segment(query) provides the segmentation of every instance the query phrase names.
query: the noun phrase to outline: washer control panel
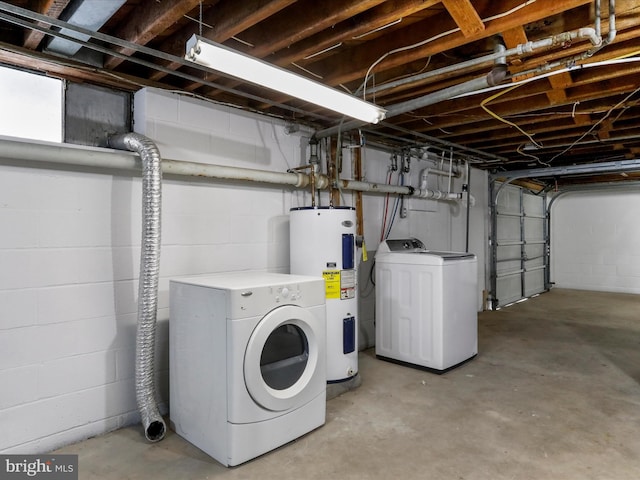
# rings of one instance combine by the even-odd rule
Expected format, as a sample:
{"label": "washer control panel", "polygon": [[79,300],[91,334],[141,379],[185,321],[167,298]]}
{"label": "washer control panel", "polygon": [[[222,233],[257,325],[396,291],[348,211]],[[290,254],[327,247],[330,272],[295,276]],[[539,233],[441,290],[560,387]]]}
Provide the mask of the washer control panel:
{"label": "washer control panel", "polygon": [[424,251],[426,248],[423,242],[416,238],[408,238],[406,239],[396,239],[386,240],[387,246],[390,252]]}

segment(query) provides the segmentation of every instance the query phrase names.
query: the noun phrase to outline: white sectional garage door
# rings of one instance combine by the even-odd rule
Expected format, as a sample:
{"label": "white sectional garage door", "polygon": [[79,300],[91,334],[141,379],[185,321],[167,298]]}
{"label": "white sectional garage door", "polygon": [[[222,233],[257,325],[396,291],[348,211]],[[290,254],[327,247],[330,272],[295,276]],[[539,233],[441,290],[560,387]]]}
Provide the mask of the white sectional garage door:
{"label": "white sectional garage door", "polygon": [[546,195],[536,195],[518,186],[508,185],[500,188],[502,184],[496,182],[493,195],[499,191],[492,214],[491,265],[491,290],[492,308],[497,308],[544,291],[548,282],[548,240],[546,216]]}

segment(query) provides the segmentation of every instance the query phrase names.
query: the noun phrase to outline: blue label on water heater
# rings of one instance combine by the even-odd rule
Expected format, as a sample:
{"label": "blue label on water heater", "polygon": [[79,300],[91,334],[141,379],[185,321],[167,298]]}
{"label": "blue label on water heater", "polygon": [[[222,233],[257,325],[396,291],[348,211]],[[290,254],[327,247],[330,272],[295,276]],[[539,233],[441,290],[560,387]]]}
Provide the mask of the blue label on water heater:
{"label": "blue label on water heater", "polygon": [[343,354],[351,353],[355,351],[356,330],[355,329],[356,326],[355,317],[349,317],[343,319]]}
{"label": "blue label on water heater", "polygon": [[342,257],[343,269],[353,269],[355,266],[355,249],[354,234],[342,234]]}

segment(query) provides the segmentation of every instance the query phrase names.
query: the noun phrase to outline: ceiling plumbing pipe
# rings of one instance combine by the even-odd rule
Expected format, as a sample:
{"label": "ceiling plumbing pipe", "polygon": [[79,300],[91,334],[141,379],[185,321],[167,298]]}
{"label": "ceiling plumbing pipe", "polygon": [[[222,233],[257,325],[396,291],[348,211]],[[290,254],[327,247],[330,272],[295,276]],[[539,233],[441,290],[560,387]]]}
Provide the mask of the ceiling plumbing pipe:
{"label": "ceiling plumbing pipe", "polygon": [[433,172],[428,168],[423,168],[420,173],[420,184],[419,188],[415,191],[414,196],[420,198],[426,198],[439,200],[443,200],[454,201],[462,199],[462,194],[448,192],[444,192],[432,190],[428,189],[427,185],[428,183],[428,175]]}
{"label": "ceiling plumbing pipe", "polygon": [[154,366],[159,273],[160,265],[162,160],[157,146],[145,136],[135,133],[126,133],[109,137],[108,142],[111,147],[138,153],[142,162],[142,191],[143,210],[142,237],[138,294],[135,377],[136,398],[146,438],[152,442],[160,441],[165,437],[166,426],[157,406],[156,395]]}
{"label": "ceiling plumbing pipe", "polygon": [[[386,119],[452,98],[455,96],[496,85],[502,82],[506,77],[508,73],[507,66],[502,63],[496,63],[493,69],[485,76],[443,89],[421,97],[396,104],[387,108]],[[350,130],[364,124],[360,121],[350,121],[339,125],[315,132],[316,139],[336,134],[343,130]],[[498,52],[498,60],[504,58],[504,50],[500,49]]]}
{"label": "ceiling plumbing pipe", "polygon": [[[379,86],[377,92],[400,85],[425,79],[432,75],[440,74],[492,60],[496,62],[493,68],[488,75],[440,90],[416,99],[406,101],[387,107],[386,119],[450,99],[456,96],[497,85],[507,78],[508,73],[506,65],[502,61],[509,56],[530,53],[538,49],[562,45],[576,39],[587,39],[596,47],[603,43],[601,38],[595,34],[595,28],[582,28],[577,30],[559,34],[537,41],[526,42],[506,51],[498,42],[493,54],[465,62],[424,74],[407,78]],[[341,131],[345,131],[365,125],[360,121],[350,121],[315,132],[315,137],[320,138],[333,135]],[[379,124],[384,126],[384,121]]]}
{"label": "ceiling plumbing pipe", "polygon": [[[526,42],[510,49],[494,49],[494,53],[445,67],[409,77],[386,83],[368,89],[368,93],[376,93],[407,84],[421,81],[432,77],[454,72],[470,67],[496,60],[500,62],[501,59],[505,59],[512,56],[521,56],[525,54],[531,53],[542,48],[547,48],[564,44],[572,40],[588,39],[594,46],[600,45],[602,41],[594,28],[583,28],[574,31],[561,33],[539,40]],[[390,117],[387,113],[386,118]]]}
{"label": "ceiling plumbing pipe", "polygon": [[[548,62],[540,66],[516,73],[510,76],[510,79],[532,74],[536,75],[550,71],[563,66],[570,69],[575,67],[576,63],[590,58],[601,49],[613,42],[617,34],[615,14],[615,0],[610,0],[609,7],[609,31],[607,37],[603,40],[599,35],[595,35],[597,42],[592,41],[594,47],[583,53],[557,60],[552,62]],[[599,11],[599,2],[597,1],[596,11]],[[598,27],[593,31],[595,32],[600,28],[597,21]],[[591,30],[589,29],[580,29],[583,30]]]}

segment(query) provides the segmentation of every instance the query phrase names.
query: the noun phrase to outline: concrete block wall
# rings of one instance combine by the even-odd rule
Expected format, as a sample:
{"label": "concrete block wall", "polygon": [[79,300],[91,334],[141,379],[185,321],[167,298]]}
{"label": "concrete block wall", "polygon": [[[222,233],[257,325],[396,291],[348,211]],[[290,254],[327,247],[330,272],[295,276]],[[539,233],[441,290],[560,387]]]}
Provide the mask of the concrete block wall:
{"label": "concrete block wall", "polygon": [[[0,165],[0,317],[0,424],[3,433],[0,443],[1,453],[38,453],[139,421],[134,392],[134,362],[141,221],[141,186],[139,176],[29,168],[18,165]],[[291,205],[304,202],[303,193],[278,187],[183,180],[166,176],[163,186],[163,222],[157,341],[157,381],[162,412],[168,411],[168,281],[175,276],[234,270],[264,270],[288,273],[288,212]],[[158,91],[143,91],[136,96],[136,130],[156,140],[164,158],[282,171],[299,164],[306,141],[302,135],[286,135],[283,122],[236,113],[230,109]]]}
{"label": "concrete block wall", "polygon": [[[0,453],[39,453],[139,421],[134,394],[134,360],[141,221],[141,187],[139,175],[54,169],[30,168],[17,163],[0,165],[0,333],[0,424],[3,434],[0,440]],[[287,273],[289,268],[289,208],[309,205],[309,194],[287,187],[181,178],[165,175],[163,190],[162,243],[157,340],[157,381],[162,412],[168,410],[168,280],[176,276],[236,270],[258,270]],[[135,129],[157,142],[163,158],[280,171],[307,162],[307,133],[286,134],[285,123],[163,91],[145,89],[135,95]],[[427,216],[411,215],[395,224],[393,235],[423,235],[434,249],[459,248],[459,230],[463,217],[446,205]],[[384,196],[364,194],[365,237],[369,251],[377,249]],[[366,181],[385,182],[389,154],[367,149],[364,154]],[[343,205],[354,205],[352,195],[343,191]],[[350,155],[346,155],[344,172],[349,172]]]}
{"label": "concrete block wall", "polygon": [[[421,240],[432,250],[453,251],[465,251],[466,247],[467,214],[465,202],[447,202],[416,198],[405,198],[406,218],[401,218],[398,213],[388,238],[400,238],[415,237]],[[471,203],[469,214],[469,251],[477,255],[478,267],[478,310],[482,311],[482,293],[485,288],[485,267],[487,247],[488,213],[488,179],[486,172],[472,168],[469,185],[474,199]],[[382,218],[385,205],[385,195],[370,194],[363,197],[363,207],[365,214],[365,236],[367,249],[375,251],[380,243]],[[386,183],[390,162],[390,154],[377,150],[365,150],[363,158],[365,180],[382,183]],[[448,177],[429,174],[427,187],[433,190],[462,192],[463,177],[452,179],[450,188]],[[420,184],[420,172],[429,164],[413,159],[410,173],[405,176],[404,183],[418,188]],[[395,198],[391,197],[388,210],[390,218]],[[393,174],[391,183],[397,184],[397,174]]]}
{"label": "concrete block wall", "polygon": [[599,191],[588,193],[571,193],[559,198],[552,207],[551,244],[552,279],[556,287],[600,291],[631,293],[640,293],[640,252],[638,248],[638,238],[640,238],[640,224],[637,219],[640,208],[640,198],[634,190],[627,191]]}
{"label": "concrete block wall", "polygon": [[[140,209],[131,210],[129,203],[111,200],[132,180],[99,174],[29,169],[16,166],[0,166],[0,266],[0,385],[0,422],[3,434],[0,440],[0,451],[25,453],[45,451],[72,440],[97,434],[131,422],[135,416],[131,358],[134,346],[136,299],[135,266],[138,242],[129,221]],[[160,370],[166,370],[166,355],[159,357]],[[159,335],[159,345],[166,344],[166,335]]]}

